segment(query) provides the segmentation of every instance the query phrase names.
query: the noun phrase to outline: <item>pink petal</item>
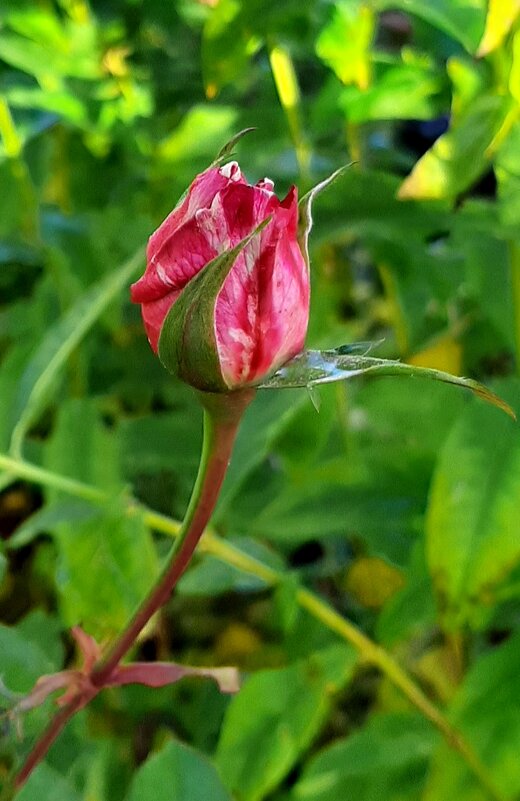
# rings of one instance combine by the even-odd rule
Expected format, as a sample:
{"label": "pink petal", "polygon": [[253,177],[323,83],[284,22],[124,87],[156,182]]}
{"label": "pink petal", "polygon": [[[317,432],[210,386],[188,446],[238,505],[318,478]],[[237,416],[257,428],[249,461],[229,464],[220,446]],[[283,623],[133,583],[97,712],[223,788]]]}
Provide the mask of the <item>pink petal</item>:
{"label": "pink petal", "polygon": [[230,239],[230,245],[233,246],[250,234],[252,230],[270,215],[274,213],[279,206],[279,202],[276,196],[257,187],[243,184],[239,185],[230,185],[220,192],[218,197],[226,222]]}
{"label": "pink petal", "polygon": [[150,238],[148,244],[147,255],[149,259],[159,250],[174,231],[195,214],[198,209],[209,207],[216,194],[231,183],[235,186],[236,182],[245,183],[245,180],[241,174],[237,177],[236,172],[230,177],[234,170],[229,170],[229,164],[221,168],[210,168],[198,175],[191,184],[185,197],[168,216]]}
{"label": "pink petal", "polygon": [[285,227],[286,235],[296,240],[298,228],[298,198],[297,189],[293,184],[290,188],[285,198],[279,203],[279,207],[276,214],[276,222],[281,227]]}
{"label": "pink petal", "polygon": [[209,242],[196,215],[182,225],[178,230],[172,232],[169,237],[163,239],[161,246],[150,255],[146,270],[142,278],[131,286],[131,297],[133,302],[141,303],[156,300],[171,292],[182,288],[210,261],[218,254]]}
{"label": "pink petal", "polygon": [[[307,267],[295,239],[286,235],[284,228],[278,228],[278,213],[274,223],[266,229],[259,238],[251,243],[237,260],[220,293],[216,304],[215,327],[220,362],[224,379],[230,388],[259,380],[303,349],[308,321],[309,307],[309,279]],[[286,222],[291,230],[293,223],[292,200],[286,214],[282,214],[280,222]]]}
{"label": "pink petal", "polygon": [[172,291],[158,300],[142,303],[141,310],[143,321],[149,342],[154,352],[158,353],[158,345],[160,334],[164,320],[173,304],[177,299],[180,294],[181,290],[176,291]]}
{"label": "pink petal", "polygon": [[[131,298],[133,302],[142,304],[142,313],[147,335],[153,350],[157,352],[159,336],[164,319],[180,291],[202,268],[218,254],[230,246],[225,217],[219,198],[219,191],[230,186],[234,192],[241,185],[247,185],[236,162],[231,162],[221,168],[212,168],[197,176],[184,199],[150,238],[147,249],[148,263],[144,276],[131,286]],[[209,210],[212,204],[216,205],[214,211]]]}

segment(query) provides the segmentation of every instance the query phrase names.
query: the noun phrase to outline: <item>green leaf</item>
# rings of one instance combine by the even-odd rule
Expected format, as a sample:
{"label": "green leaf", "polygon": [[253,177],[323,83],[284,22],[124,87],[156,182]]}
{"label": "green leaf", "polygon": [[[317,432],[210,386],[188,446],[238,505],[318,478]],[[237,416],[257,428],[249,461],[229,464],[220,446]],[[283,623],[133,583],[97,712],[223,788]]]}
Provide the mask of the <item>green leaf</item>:
{"label": "green leaf", "polygon": [[0,625],[0,675],[2,680],[11,692],[20,693],[28,692],[41,675],[51,673],[60,668],[63,655],[59,637],[59,630],[52,619],[42,613],[35,612],[31,617],[21,621],[17,626]]}
{"label": "green leaf", "polygon": [[87,112],[86,103],[73,94],[65,91],[49,92],[34,88],[13,87],[5,94],[11,107],[18,108],[38,109],[57,114],[75,124],[81,126],[87,124]]}
{"label": "green leaf", "polygon": [[[520,773],[518,769],[518,754],[520,747],[520,695],[518,677],[520,670],[520,637],[517,632],[506,643],[494,648],[479,658],[469,671],[452,704],[449,713],[451,721],[463,734],[478,754],[496,788],[496,798],[515,799],[520,792]],[[464,760],[444,742],[441,741],[433,757],[427,789],[423,797],[425,801],[479,801],[489,797],[477,783]]]}
{"label": "green leaf", "polygon": [[261,39],[243,19],[241,2],[237,0],[221,0],[212,10],[204,27],[201,48],[202,69],[207,96],[213,99],[223,86],[243,81],[247,76],[250,59],[260,47]]}
{"label": "green leaf", "polygon": [[202,437],[200,416],[193,412],[193,398],[189,397],[190,405],[172,413],[155,413],[138,417],[124,418],[119,421],[118,432],[122,450],[122,458],[125,474],[134,477],[146,472],[153,473],[168,469],[174,469],[181,473],[189,472],[190,476],[195,475],[199,460]]}
{"label": "green leaf", "polygon": [[[261,591],[266,589],[267,584],[262,578],[246,573],[213,557],[203,556],[201,561],[186,572],[181,578],[177,586],[177,592],[182,595],[208,597],[230,592],[243,593],[252,593]],[[281,571],[284,566],[283,560],[263,543],[241,537],[238,543],[241,552],[256,559],[277,571]]]}
{"label": "green leaf", "polygon": [[24,345],[18,345],[11,348],[2,358],[2,365],[0,373],[0,396],[2,399],[0,406],[0,447],[3,451],[7,449],[12,428],[13,416],[13,409],[17,399],[19,391],[20,375],[22,373],[28,357],[28,348]]}
{"label": "green leaf", "polygon": [[37,768],[24,786],[15,796],[15,801],[34,801],[35,798],[44,799],[52,799],[54,801],[83,801],[83,797],[75,788],[73,783],[55,769],[46,763],[42,763]]}
{"label": "green leaf", "polygon": [[27,614],[16,626],[17,631],[29,640],[31,644],[37,646],[54,666],[58,666],[62,664],[64,657],[64,649],[62,639],[62,626],[58,618],[51,616],[37,607]]}
{"label": "green leaf", "polygon": [[253,675],[246,683],[241,691],[232,701],[227,710],[218,746],[216,760],[224,782],[238,801],[260,801],[276,787],[291,769],[303,752],[308,748],[328,717],[331,695],[347,684],[352,675],[357,660],[352,649],[337,646],[314,655],[309,659],[282,669],[261,671]]}
{"label": "green leaf", "polygon": [[[496,174],[498,182],[499,211],[500,217],[504,224],[510,227],[512,238],[518,236],[518,223],[520,212],[520,120],[512,126],[510,133],[497,154],[496,163]],[[518,62],[520,76],[520,37],[519,35]]]}
{"label": "green leaf", "polygon": [[56,579],[63,619],[68,626],[80,624],[98,640],[112,635],[121,630],[144,597],[154,584],[158,570],[157,560],[150,536],[140,517],[130,518],[124,516],[123,508],[116,505],[114,509],[82,523],[59,525],[53,533],[58,552]]}
{"label": "green leaf", "polygon": [[371,120],[412,119],[430,119],[435,116],[440,104],[436,98],[444,86],[439,74],[418,64],[411,63],[394,66],[386,70],[371,86],[364,90],[360,90],[355,87],[349,87],[342,92],[339,102],[349,122],[357,124]]}
{"label": "green leaf", "polygon": [[[153,584],[158,568],[156,555],[150,533],[146,530],[140,516],[130,517],[124,514],[123,505],[116,500],[111,507],[101,509],[86,519],[54,523],[52,531],[58,552],[56,579],[62,613],[67,625],[82,624],[89,633],[97,637],[103,637],[120,629]],[[63,405],[53,435],[46,447],[46,465],[48,469],[103,487],[105,491],[116,493],[120,488],[118,445],[113,432],[108,431],[101,422],[94,402],[87,400],[76,400]],[[48,489],[47,494],[50,504],[62,503],[62,493]]]}
{"label": "green leaf", "polygon": [[400,202],[396,197],[399,186],[399,178],[386,172],[367,169],[360,170],[350,169],[324,194],[316,208],[312,241],[314,248],[332,243],[349,244],[355,236],[366,242],[398,243],[423,244],[425,239],[434,237],[440,231],[450,230],[454,217],[437,202]]}
{"label": "green leaf", "polygon": [[[115,494],[121,491],[122,487],[119,469],[119,444],[114,435],[101,421],[101,417],[95,400],[91,398],[70,399],[61,405],[52,434],[45,444],[44,457],[44,466],[49,470],[101,488],[106,492]],[[70,501],[70,497],[60,491],[49,488],[45,494],[49,503]]]}
{"label": "green leaf", "polygon": [[436,607],[432,584],[427,568],[422,540],[419,540],[412,551],[412,556],[407,571],[405,586],[388,601],[383,608],[377,622],[376,635],[376,640],[386,647],[391,647],[400,642],[420,637],[426,628],[434,629],[436,624]]}
{"label": "green leaf", "polygon": [[355,83],[361,90],[366,90],[370,84],[371,62],[371,47],[375,26],[375,19],[374,14],[368,3],[360,2],[336,2],[333,18],[321,32],[316,43],[316,53],[323,62],[332,69],[344,84]]}
{"label": "green leaf", "polygon": [[159,152],[162,159],[168,162],[188,161],[190,165],[190,174],[193,175],[193,161],[197,158],[205,158],[214,151],[216,141],[232,130],[236,122],[237,114],[233,107],[214,105],[194,105],[183,118],[179,126],[160,143]]}
{"label": "green leaf", "polygon": [[486,0],[376,0],[376,8],[381,11],[387,9],[398,9],[407,14],[413,14],[423,19],[463,44],[470,53],[475,53],[481,39],[484,29],[486,14]]}
{"label": "green leaf", "polygon": [[157,753],[150,756],[134,775],[129,792],[124,801],[210,801],[231,801],[231,797],[224,788],[214,767],[202,754],[176,741],[170,741]]}
{"label": "green leaf", "polygon": [[357,798],[367,801],[416,801],[421,795],[428,772],[428,763],[431,752],[438,737],[428,721],[416,714],[373,715],[361,730],[335,742],[315,755],[306,766],[290,796],[291,801],[336,801],[340,799]]}
{"label": "green leaf", "polygon": [[4,30],[0,35],[0,58],[12,66],[18,69],[40,78],[50,77],[69,76],[86,79],[100,78],[102,74],[99,54],[92,48],[81,53],[79,49],[73,54],[26,38]]}
{"label": "green leaf", "polygon": [[23,547],[32,541],[36,536],[49,530],[62,523],[76,523],[96,516],[100,513],[97,508],[85,502],[78,500],[66,502],[58,502],[46,505],[24,520],[7,542],[7,548],[12,549]]}
{"label": "green leaf", "polygon": [[[484,216],[490,217],[493,212],[486,202],[480,209],[476,205],[474,224],[469,232],[462,224],[460,230],[454,229],[453,242],[463,259],[466,279],[465,286],[469,296],[474,300],[480,316],[487,318],[507,348],[514,350],[514,316],[508,248],[508,243],[484,230],[479,224]],[[513,212],[515,199],[511,198],[509,211]],[[490,349],[497,346],[490,342]]]}
{"label": "green leaf", "polygon": [[455,376],[443,371],[415,366],[391,360],[345,354],[342,348],[320,351],[306,350],[288,362],[259,387],[269,389],[305,387],[349,379],[362,375],[373,376],[404,376],[412,378],[423,378],[460,386],[469,389],[480,398],[501,409],[515,419],[515,414],[510,406],[490,390],[472,379]]}
{"label": "green leaf", "polygon": [[421,511],[415,498],[393,486],[384,485],[382,481],[375,492],[372,483],[366,482],[347,486],[335,485],[323,480],[319,482],[309,478],[305,483],[301,482],[294,488],[279,492],[275,500],[269,504],[250,522],[247,531],[253,536],[265,538],[270,542],[294,548],[307,542],[319,539],[323,542],[334,537],[343,539],[350,536],[363,541],[371,552],[384,554],[399,563],[406,554],[416,518]]}
{"label": "green leaf", "polygon": [[115,271],[110,273],[85,293],[78,300],[58,322],[52,325],[30,360],[21,378],[17,407],[15,413],[16,424],[13,430],[11,440],[11,451],[15,456],[20,456],[25,435],[47,404],[52,393],[57,387],[60,374],[68,358],[105,310],[129,282],[143,261],[143,251],[139,250],[135,255]]}
{"label": "green leaf", "polygon": [[[520,492],[520,443],[515,425],[504,416],[491,414],[478,404],[471,404],[455,425],[441,452],[432,483],[426,521],[427,551],[428,564],[437,592],[444,625],[451,629],[469,624],[479,627],[485,623],[497,602],[496,593],[508,575],[520,562],[520,541],[512,533],[516,531],[518,516],[517,499]],[[501,392],[518,406],[519,382],[513,378],[499,385]]]}
{"label": "green leaf", "polygon": [[480,96],[460,115],[454,120],[449,130],[437,139],[432,147],[416,164],[399,189],[399,198],[403,200],[413,198],[429,199],[454,198],[474,183],[491,164],[492,153],[490,146],[502,127],[511,109],[511,98],[494,93]]}

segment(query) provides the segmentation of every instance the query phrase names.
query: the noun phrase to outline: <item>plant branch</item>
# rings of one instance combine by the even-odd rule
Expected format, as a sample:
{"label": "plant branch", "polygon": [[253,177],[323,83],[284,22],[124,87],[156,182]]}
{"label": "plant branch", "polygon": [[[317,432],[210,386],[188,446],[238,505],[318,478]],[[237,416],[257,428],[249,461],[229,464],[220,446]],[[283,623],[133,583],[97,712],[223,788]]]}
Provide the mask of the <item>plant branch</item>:
{"label": "plant branch", "polygon": [[[242,414],[254,395],[254,390],[245,390],[228,395],[216,396],[205,393],[200,393],[204,409],[204,439],[199,469],[183,524],[177,531],[177,537],[168,557],[166,566],[160,578],[108,652],[102,657],[88,674],[84,689],[57,713],[32,750],[16,778],[16,786],[20,787],[43,758],[68,721],[104,687],[110,685],[122,659],[133,646],[139,634],[151,618],[168,600],[174,587],[186,568],[214,509],[228,466]],[[78,485],[74,489],[81,491],[81,497],[86,497],[86,485]],[[97,490],[91,493],[91,500],[100,500]],[[41,478],[44,471],[37,470],[36,474]],[[69,482],[68,486],[71,490],[76,482]]]}
{"label": "plant branch", "polygon": [[[309,590],[302,588],[295,594],[298,605],[356,649],[364,661],[377,667],[440,732],[449,745],[458,753],[492,801],[504,801],[503,797],[494,785],[493,779],[477,754],[461,733],[453,726],[442,712],[423,692],[419,686],[387,651],[369,638],[353,624],[337,612],[326,602]],[[261,579],[271,586],[279,584],[284,578],[283,573],[270,567],[228,541],[223,540],[210,530],[206,530],[200,546],[200,551],[207,553],[227,564]],[[91,485],[83,484],[43,469],[24,461],[14,460],[0,454],[0,465],[20,478],[61,489],[71,494],[98,502],[109,502],[109,496]],[[144,522],[151,528],[168,536],[178,538],[183,527],[180,523],[141,504],[133,499],[129,499],[126,511],[128,515],[141,515]]]}
{"label": "plant branch", "polygon": [[115,643],[94,669],[92,679],[94,685],[101,686],[109,680],[111,673],[132,646],[139,634],[154,614],[164,605],[187,566],[210,518],[214,508],[226,473],[235,439],[243,412],[253,397],[252,391],[235,392],[235,408],[231,412],[227,401],[233,396],[212,396],[212,404],[207,404],[208,396],[203,396],[204,410],[204,439],[198,474],[184,520],[167,561],[166,567],[158,582]]}
{"label": "plant branch", "polygon": [[15,784],[17,790],[27,781],[32,772],[45,756],[52,745],[68,722],[84,704],[77,698],[58,711],[43,734],[39,739],[27,758],[17,776]]}

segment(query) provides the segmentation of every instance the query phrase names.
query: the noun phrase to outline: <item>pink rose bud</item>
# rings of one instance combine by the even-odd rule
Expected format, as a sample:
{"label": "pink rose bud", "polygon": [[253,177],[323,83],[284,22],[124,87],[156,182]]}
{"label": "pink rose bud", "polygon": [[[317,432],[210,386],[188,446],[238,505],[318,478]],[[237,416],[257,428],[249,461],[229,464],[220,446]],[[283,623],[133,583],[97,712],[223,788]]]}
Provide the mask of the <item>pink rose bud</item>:
{"label": "pink rose bud", "polygon": [[237,163],[232,161],[224,166],[210,168],[196,177],[186,194],[148,241],[146,273],[131,288],[132,301],[141,304],[144,323],[151,346],[169,370],[197,388],[208,391],[226,391],[258,383],[303,349],[309,314],[309,270],[297,240],[298,216],[297,191],[294,186],[281,202],[274,193],[272,180],[265,178],[252,187],[245,180]]}

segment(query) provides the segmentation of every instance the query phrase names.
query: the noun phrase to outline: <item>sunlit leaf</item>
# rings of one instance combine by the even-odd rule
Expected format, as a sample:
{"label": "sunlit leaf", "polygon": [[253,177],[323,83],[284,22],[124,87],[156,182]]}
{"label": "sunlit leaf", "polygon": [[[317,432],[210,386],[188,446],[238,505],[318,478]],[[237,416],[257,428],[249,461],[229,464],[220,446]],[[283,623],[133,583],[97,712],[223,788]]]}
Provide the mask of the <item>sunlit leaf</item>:
{"label": "sunlit leaf", "polygon": [[371,59],[370,48],[374,33],[375,21],[373,12],[368,3],[360,2],[337,2],[335,6],[334,14],[331,20],[321,32],[316,44],[316,51],[318,55],[337,75],[344,84],[354,83],[361,89],[367,89],[370,83],[371,75]]}
{"label": "sunlit leaf", "polygon": [[[173,162],[192,159],[214,153],[216,143],[231,133],[237,116],[236,110],[230,107],[216,105],[210,106],[194,105],[182,120],[178,127],[161,141],[159,147],[159,155],[164,161]],[[228,142],[232,147],[245,132],[240,132]]]}
{"label": "sunlit leaf", "polygon": [[512,26],[520,12],[520,4],[519,0],[489,0],[489,5],[486,20],[486,25],[485,30],[477,51],[477,56],[483,56],[488,54],[499,47],[504,38],[510,33]]}
{"label": "sunlit leaf", "polygon": [[404,181],[399,190],[399,199],[452,199],[467,188],[489,167],[492,154],[489,148],[502,126],[510,110],[510,100],[506,97],[488,94],[480,96],[446,133],[442,135],[417,163],[410,174]]}
{"label": "sunlit leaf", "polygon": [[345,89],[340,98],[340,103],[349,121],[353,123],[362,123],[370,120],[407,119],[429,119],[437,113],[440,108],[439,95],[443,88],[443,83],[438,73],[415,64],[404,64],[390,67],[369,87],[363,90],[353,87]]}

